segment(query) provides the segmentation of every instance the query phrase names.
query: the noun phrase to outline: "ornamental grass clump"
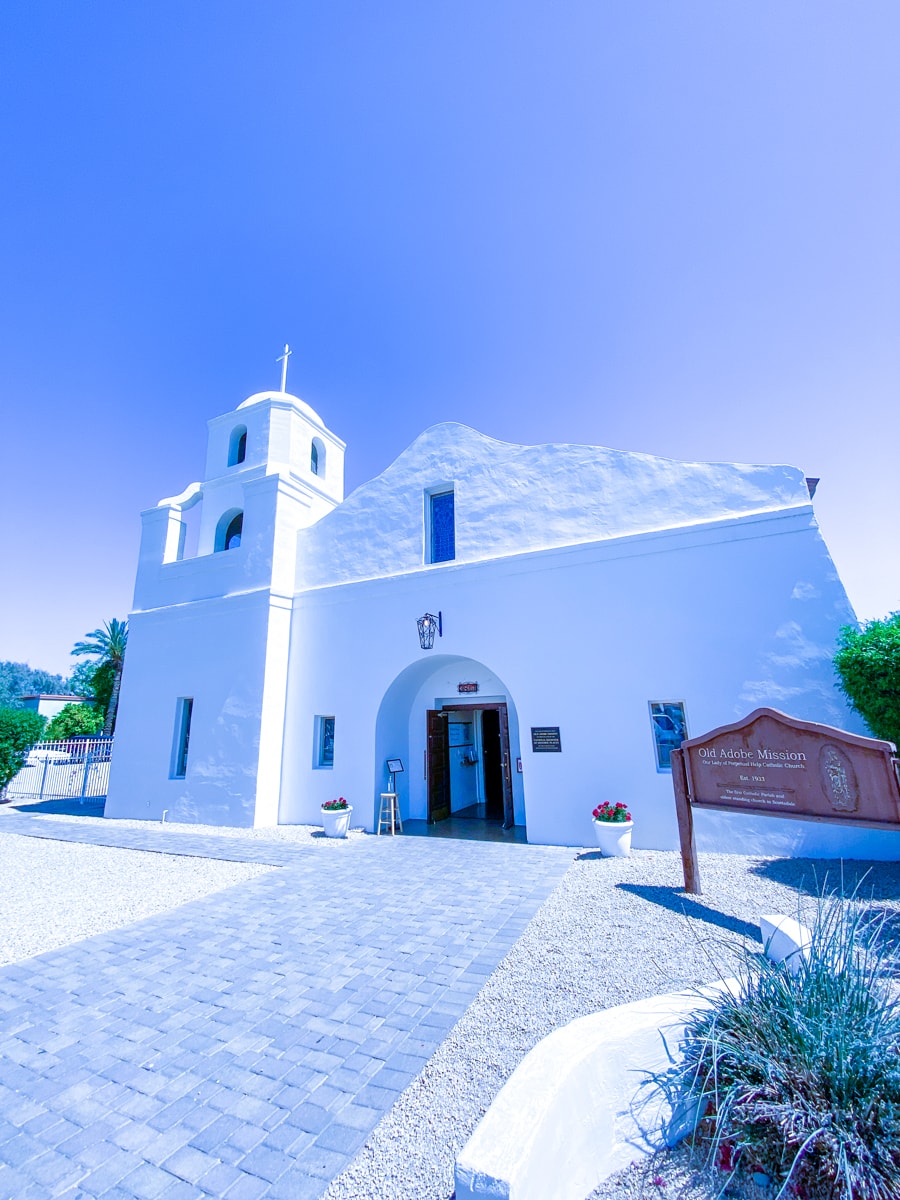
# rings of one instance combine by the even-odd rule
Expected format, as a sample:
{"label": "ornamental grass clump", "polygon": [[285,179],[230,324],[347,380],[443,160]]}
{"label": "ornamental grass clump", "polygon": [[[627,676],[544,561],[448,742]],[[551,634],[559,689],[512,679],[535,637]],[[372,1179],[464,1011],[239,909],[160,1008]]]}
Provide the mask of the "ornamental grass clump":
{"label": "ornamental grass clump", "polygon": [[696,1012],[687,1026],[684,1060],[668,1077],[697,1113],[693,1139],[715,1165],[749,1176],[767,1175],[781,1196],[810,1200],[898,1200],[900,1196],[900,1010],[889,980],[897,963],[888,948],[884,918],[869,921],[857,905],[833,898],[821,901],[809,953],[795,968],[770,962],[763,953],[747,952],[744,975],[735,994],[721,993],[709,1009]]}

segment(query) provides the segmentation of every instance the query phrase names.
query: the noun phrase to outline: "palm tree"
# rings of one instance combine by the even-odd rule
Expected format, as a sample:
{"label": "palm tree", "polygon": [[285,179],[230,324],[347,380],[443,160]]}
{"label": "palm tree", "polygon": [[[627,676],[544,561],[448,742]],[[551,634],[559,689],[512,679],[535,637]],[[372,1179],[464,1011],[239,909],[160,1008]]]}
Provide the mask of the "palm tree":
{"label": "palm tree", "polygon": [[128,634],[127,621],[112,620],[104,623],[104,627],[96,629],[85,636],[85,640],[77,642],[71,651],[72,655],[84,655],[93,657],[96,662],[95,672],[104,669],[110,673],[112,678],[112,687],[103,730],[103,736],[111,736],[115,721],[123,666]]}

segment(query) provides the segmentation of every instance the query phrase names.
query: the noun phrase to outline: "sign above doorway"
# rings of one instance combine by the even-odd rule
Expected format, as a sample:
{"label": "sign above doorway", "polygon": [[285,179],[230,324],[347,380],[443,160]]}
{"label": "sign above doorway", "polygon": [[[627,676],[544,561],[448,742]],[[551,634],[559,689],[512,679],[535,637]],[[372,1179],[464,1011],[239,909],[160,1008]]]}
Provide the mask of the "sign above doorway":
{"label": "sign above doorway", "polygon": [[478,682],[458,682],[458,693],[465,694],[477,693],[479,690],[479,686]]}

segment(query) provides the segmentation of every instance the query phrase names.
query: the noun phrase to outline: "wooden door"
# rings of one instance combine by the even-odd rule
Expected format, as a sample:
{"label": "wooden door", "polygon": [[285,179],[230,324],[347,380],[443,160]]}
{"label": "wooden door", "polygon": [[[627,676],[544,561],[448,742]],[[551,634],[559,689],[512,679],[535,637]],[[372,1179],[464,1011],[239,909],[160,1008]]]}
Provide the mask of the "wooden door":
{"label": "wooden door", "polygon": [[484,808],[484,815],[487,820],[505,822],[504,759],[500,713],[499,707],[494,705],[481,710],[482,743],[481,748],[481,755]]}
{"label": "wooden door", "polygon": [[512,828],[514,824],[514,815],[511,768],[508,716],[508,712],[506,703],[499,704],[501,761],[503,783],[504,829]]}
{"label": "wooden door", "polygon": [[447,819],[450,815],[449,740],[447,713],[440,710],[427,710],[426,772],[427,776],[428,814],[427,820],[431,823]]}

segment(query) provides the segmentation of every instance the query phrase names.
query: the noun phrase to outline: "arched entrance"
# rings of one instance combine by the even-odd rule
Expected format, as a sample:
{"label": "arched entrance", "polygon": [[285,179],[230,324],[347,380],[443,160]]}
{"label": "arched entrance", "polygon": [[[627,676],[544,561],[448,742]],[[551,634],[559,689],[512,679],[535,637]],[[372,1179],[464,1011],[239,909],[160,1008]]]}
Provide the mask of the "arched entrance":
{"label": "arched entrance", "polygon": [[376,792],[385,790],[388,781],[387,760],[400,758],[404,768],[395,778],[403,821],[424,821],[435,829],[445,823],[478,822],[494,831],[525,831],[525,806],[523,780],[520,769],[518,720],[514,702],[502,680],[481,662],[462,656],[430,655],[403,670],[386,691],[376,719]]}

